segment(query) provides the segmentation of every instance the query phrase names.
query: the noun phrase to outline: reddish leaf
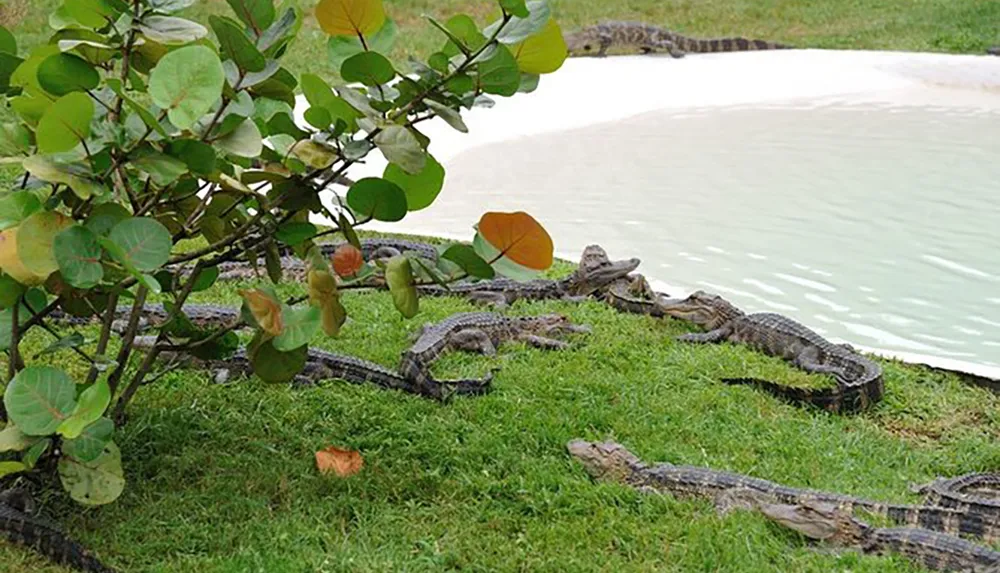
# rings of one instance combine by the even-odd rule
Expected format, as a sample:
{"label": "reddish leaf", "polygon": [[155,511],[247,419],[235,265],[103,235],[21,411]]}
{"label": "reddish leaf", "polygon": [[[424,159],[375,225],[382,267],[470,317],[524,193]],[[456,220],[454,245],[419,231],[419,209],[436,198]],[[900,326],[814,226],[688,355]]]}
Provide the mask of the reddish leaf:
{"label": "reddish leaf", "polygon": [[249,309],[257,323],[264,331],[273,336],[278,336],[283,330],[281,307],[280,303],[269,294],[261,289],[240,289],[239,293],[246,302]]}
{"label": "reddish leaf", "polygon": [[342,277],[346,277],[354,275],[362,266],[364,262],[362,253],[355,247],[349,243],[345,243],[337,248],[332,256],[332,264],[335,272]]}
{"label": "reddish leaf", "polygon": [[490,212],[484,214],[477,225],[477,230],[482,237],[508,259],[527,268],[535,270],[544,270],[552,266],[554,247],[551,238],[547,232],[531,215],[521,211],[512,213]]}
{"label": "reddish leaf", "polygon": [[358,473],[362,468],[364,464],[363,458],[358,451],[342,449],[332,446],[315,453],[317,467],[321,473],[326,474],[333,473],[340,477],[347,477]]}

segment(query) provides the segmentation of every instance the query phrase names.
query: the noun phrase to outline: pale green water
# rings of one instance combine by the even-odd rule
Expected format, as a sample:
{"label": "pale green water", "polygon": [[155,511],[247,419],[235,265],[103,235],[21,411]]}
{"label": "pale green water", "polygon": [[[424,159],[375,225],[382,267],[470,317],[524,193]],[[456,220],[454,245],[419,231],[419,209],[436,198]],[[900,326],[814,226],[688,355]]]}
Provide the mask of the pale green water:
{"label": "pale green water", "polygon": [[1000,110],[833,104],[824,106],[777,105],[650,113],[619,122],[483,146],[458,155],[449,162],[447,195],[426,213],[441,228],[465,227],[484,210],[527,210],[544,223],[563,254],[577,254],[588,243],[599,242],[614,256],[637,256],[644,260],[639,272],[682,291],[701,289],[718,292],[748,311],[768,310],[790,315],[829,337],[865,347],[993,367],[1000,365]]}

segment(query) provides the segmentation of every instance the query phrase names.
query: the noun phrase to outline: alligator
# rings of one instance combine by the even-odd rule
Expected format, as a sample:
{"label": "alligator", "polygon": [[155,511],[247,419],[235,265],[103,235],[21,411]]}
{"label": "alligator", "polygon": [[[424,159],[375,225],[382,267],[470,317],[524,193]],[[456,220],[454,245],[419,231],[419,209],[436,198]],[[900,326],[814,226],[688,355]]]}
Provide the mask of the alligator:
{"label": "alligator", "polygon": [[669,300],[668,295],[653,290],[644,276],[638,273],[626,277],[611,284],[605,292],[605,300],[612,308],[627,313],[648,315],[654,317],[665,317],[661,304]]}
{"label": "alligator", "polygon": [[424,285],[418,287],[418,292],[423,295],[438,296],[456,295],[465,297],[474,302],[491,304],[497,307],[504,307],[519,299],[534,300],[562,300],[579,302],[591,296],[602,296],[605,289],[614,282],[626,276],[637,268],[641,261],[637,258],[611,261],[603,248],[598,245],[590,245],[585,248],[580,263],[575,271],[563,279],[535,279],[527,281],[518,281],[504,277],[478,281],[463,281],[446,286]]}
{"label": "alligator", "polygon": [[873,554],[898,553],[933,570],[994,573],[1000,570],[1000,553],[954,536],[915,527],[882,528],[874,527],[835,505],[808,500],[793,504],[774,503],[753,494],[747,495],[740,492],[735,495],[744,499],[748,509],[755,509],[771,520],[815,540],[823,541],[833,545],[859,549],[864,552]]}
{"label": "alligator", "polygon": [[[183,308],[184,313],[194,325],[203,328],[210,328],[231,326],[241,321],[241,315],[239,309],[225,306],[210,304],[185,304]],[[162,303],[145,303],[140,315],[139,329],[143,330],[160,325],[168,318],[169,312]],[[52,321],[75,325],[89,324],[101,320],[99,315],[83,317],[72,315],[60,309],[56,309],[50,315]],[[123,331],[132,311],[132,304],[122,304],[115,307],[115,316],[112,329],[117,332]]]}
{"label": "alligator", "polygon": [[429,376],[430,366],[445,350],[454,349],[478,352],[488,355],[496,354],[496,347],[503,342],[516,340],[525,342],[539,348],[550,349],[562,349],[568,346],[566,342],[547,337],[551,334],[570,332],[589,332],[589,327],[571,324],[568,318],[559,314],[519,317],[509,317],[487,312],[457,313],[437,324],[425,324],[418,333],[417,341],[401,356],[400,372],[405,378],[419,382]]}
{"label": "alligator", "polygon": [[989,55],[1000,56],[1000,45],[996,46],[993,46],[987,49],[986,52]]}
{"label": "alligator", "polygon": [[747,490],[773,503],[792,504],[811,502],[830,504],[849,514],[860,510],[889,520],[894,523],[911,527],[918,527],[951,535],[965,535],[992,543],[1000,540],[1000,522],[980,513],[926,505],[889,504],[840,494],[792,487],[766,480],[729,472],[700,467],[664,463],[651,466],[644,463],[634,454],[620,444],[613,442],[589,442],[577,439],[569,442],[566,447],[570,454],[581,462],[589,475],[594,479],[624,483],[647,493],[671,494],[679,498],[708,499],[724,510],[732,505],[730,496],[735,492]]}
{"label": "alligator", "polygon": [[607,21],[565,35],[565,40],[570,57],[592,56],[597,57],[605,57],[609,48],[620,48],[646,54],[656,52],[665,52],[676,58],[682,57],[687,53],[700,53],[787,49],[791,49],[791,46],[767,41],[737,37],[702,39],[684,36],[663,28],[639,22],[619,21]]}
{"label": "alligator", "polygon": [[964,511],[973,511],[1000,521],[1000,474],[994,473],[972,473],[950,478],[939,478],[929,483],[911,488],[915,493],[925,494],[924,503]]}
{"label": "alligator", "polygon": [[0,492],[0,530],[5,538],[12,542],[33,548],[54,562],[88,573],[114,573],[113,569],[105,565],[78,543],[67,536],[60,527],[39,514],[34,502],[25,490],[13,489]]}
{"label": "alligator", "polygon": [[715,343],[725,341],[743,343],[757,350],[788,360],[805,372],[830,374],[838,381],[835,388],[815,389],[791,387],[755,378],[724,378],[721,382],[754,386],[794,403],[809,403],[832,412],[853,413],[863,410],[880,400],[884,391],[882,368],[873,361],[851,350],[849,346],[831,343],[805,326],[789,318],[773,313],[746,314],[721,297],[701,291],[697,291],[684,299],[674,299],[657,303],[666,316],[690,321],[709,331],[702,333],[690,333],[679,336],[678,340],[696,343]]}
{"label": "alligator", "polygon": [[[480,395],[490,392],[493,375],[492,371],[485,378],[439,381],[428,375],[416,379],[405,377],[378,364],[358,358],[317,349],[309,348],[303,369],[291,380],[294,384],[304,386],[314,385],[320,381],[338,379],[354,384],[372,383],[384,389],[391,389],[442,400],[453,394],[462,395]],[[253,375],[253,368],[245,348],[240,348],[228,359],[200,359],[184,352],[165,350],[159,356],[173,365],[183,365],[207,370],[213,373],[215,383],[225,383],[237,377],[249,377]],[[155,342],[156,336],[144,336],[135,338],[134,346],[141,350],[148,350]]]}

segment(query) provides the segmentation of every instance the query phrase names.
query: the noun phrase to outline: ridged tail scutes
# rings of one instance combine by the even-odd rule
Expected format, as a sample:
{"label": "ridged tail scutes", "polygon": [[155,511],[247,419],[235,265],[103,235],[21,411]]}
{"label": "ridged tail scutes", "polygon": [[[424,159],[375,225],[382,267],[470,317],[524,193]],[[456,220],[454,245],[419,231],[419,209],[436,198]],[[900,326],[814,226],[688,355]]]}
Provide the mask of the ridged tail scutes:
{"label": "ridged tail scutes", "polygon": [[793,403],[807,403],[832,412],[841,413],[854,413],[866,408],[871,402],[863,389],[859,387],[854,391],[845,391],[843,387],[817,389],[794,387],[780,384],[767,380],[749,377],[722,378],[721,382],[731,385],[740,385],[756,387],[778,397]]}
{"label": "ridged tail scutes", "polygon": [[114,570],[102,563],[79,544],[59,532],[38,528],[29,524],[23,524],[16,530],[3,531],[8,540],[33,548],[43,555],[56,562],[89,573],[115,573]]}
{"label": "ridged tail scutes", "polygon": [[755,39],[749,39],[741,37],[728,37],[724,38],[698,39],[690,39],[690,42],[685,42],[684,50],[691,52],[700,52],[704,53],[721,52],[754,51],[784,49],[792,49],[793,47],[787,45]]}

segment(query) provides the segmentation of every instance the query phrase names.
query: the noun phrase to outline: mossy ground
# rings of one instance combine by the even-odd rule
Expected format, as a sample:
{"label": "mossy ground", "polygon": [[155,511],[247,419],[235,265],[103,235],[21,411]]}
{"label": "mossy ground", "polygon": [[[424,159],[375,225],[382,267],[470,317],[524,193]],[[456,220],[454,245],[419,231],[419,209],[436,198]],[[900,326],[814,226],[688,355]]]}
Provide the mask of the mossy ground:
{"label": "mossy ground", "polygon": [[[546,352],[519,345],[504,346],[496,358],[449,354],[435,369],[440,376],[480,375],[493,365],[502,366],[491,395],[443,405],[399,393],[336,382],[299,390],[249,379],[220,387],[201,371],[177,370],[141,390],[130,410],[130,422],[119,436],[129,485],[117,504],[82,512],[53,489],[45,506],[72,534],[122,571],[166,572],[435,571],[916,571],[902,559],[816,552],[800,538],[749,513],[718,518],[708,504],[640,494],[619,485],[595,484],[565,452],[564,443],[575,437],[619,440],[645,459],[729,469],[791,484],[893,500],[912,500],[907,484],[1000,466],[1000,398],[922,368],[885,362],[887,396],[874,411],[849,418],[790,406],[750,389],[727,387],[715,381],[722,375],[757,375],[790,383],[825,384],[778,361],[735,346],[688,347],[671,339],[686,328],[679,323],[619,314],[599,303],[517,303],[511,313],[559,311],[593,327],[593,334],[573,337],[570,351]],[[735,0],[594,2],[590,0],[553,1],[564,30],[608,18],[642,20],[694,35],[739,34],[822,48],[923,50],[979,53],[999,40],[1000,3],[983,0]],[[393,366],[417,325],[474,307],[456,299],[424,299],[418,318],[402,320],[386,293],[348,293],[344,298],[352,319],[339,339],[319,345]],[[419,15],[445,16],[465,10],[484,22],[493,4],[484,0],[398,0],[385,3],[404,31],[395,54],[428,54],[440,41]],[[44,24],[56,1],[9,0],[0,14],[26,47],[45,40]],[[336,76],[325,62],[325,38],[309,18],[286,63],[294,71]],[[324,478],[314,468],[313,452],[331,444],[358,449],[364,454],[366,469],[351,479]],[[0,544],[0,571],[62,571],[28,552]],[[237,304],[236,286],[227,284],[198,295],[195,300]],[[225,2],[213,0],[191,8],[188,15],[204,22],[208,14],[227,10]],[[84,366],[67,351],[54,359],[76,373]],[[48,343],[36,332],[29,341],[28,356]]]}

